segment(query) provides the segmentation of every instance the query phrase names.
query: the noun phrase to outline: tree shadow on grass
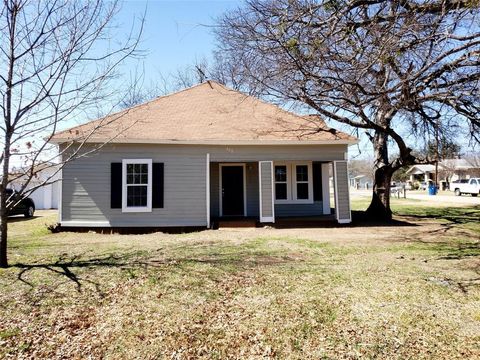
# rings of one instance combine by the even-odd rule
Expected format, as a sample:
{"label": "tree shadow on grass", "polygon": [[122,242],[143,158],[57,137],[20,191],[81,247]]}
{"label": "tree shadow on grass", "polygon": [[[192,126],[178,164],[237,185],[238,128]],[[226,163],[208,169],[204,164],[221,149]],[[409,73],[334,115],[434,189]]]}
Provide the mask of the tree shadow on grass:
{"label": "tree shadow on grass", "polygon": [[418,224],[404,220],[397,219],[393,219],[389,221],[386,221],[379,219],[372,218],[366,211],[361,211],[357,210],[352,212],[352,223],[348,226],[355,227],[375,227],[379,226],[408,227],[414,227],[419,226]]}
{"label": "tree shadow on grass", "polygon": [[26,222],[37,219],[37,218],[41,218],[43,216],[39,216],[35,215],[31,217],[28,217],[28,218],[23,215],[14,215],[16,216],[12,216],[8,217],[8,223]]}
{"label": "tree shadow on grass", "polygon": [[458,225],[470,223],[480,223],[480,204],[472,207],[424,207],[426,208],[419,207],[417,208],[397,211],[398,215],[408,218],[417,219],[431,219],[447,221],[449,223]]}
{"label": "tree shadow on grass", "polygon": [[102,297],[105,295],[102,290],[102,284],[93,280],[82,277],[77,274],[78,270],[85,269],[92,270],[102,268],[113,268],[131,271],[141,269],[145,270],[154,269],[173,271],[172,266],[179,271],[184,271],[190,273],[187,267],[192,264],[200,264],[211,265],[240,271],[261,266],[272,266],[301,261],[298,257],[278,256],[260,252],[237,252],[229,254],[221,253],[211,253],[210,255],[201,257],[187,257],[173,258],[163,257],[159,254],[151,253],[147,255],[143,252],[133,252],[120,255],[111,255],[93,258],[83,259],[84,254],[69,257],[65,254],[60,256],[55,262],[27,264],[19,263],[10,266],[13,268],[18,268],[17,280],[27,285],[31,288],[35,288],[36,285],[26,279],[27,275],[31,271],[39,269],[45,270],[54,274],[59,275],[74,283],[77,291],[82,292],[83,285],[87,283],[94,286],[98,294]]}

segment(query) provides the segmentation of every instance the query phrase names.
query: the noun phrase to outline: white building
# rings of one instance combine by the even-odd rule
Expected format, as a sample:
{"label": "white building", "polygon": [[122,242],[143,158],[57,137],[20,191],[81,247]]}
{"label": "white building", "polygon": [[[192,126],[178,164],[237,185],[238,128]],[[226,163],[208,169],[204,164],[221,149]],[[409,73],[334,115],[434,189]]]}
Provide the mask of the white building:
{"label": "white building", "polygon": [[[28,195],[34,202],[36,209],[58,209],[59,197],[59,183],[60,175],[56,166],[50,166],[38,172],[34,178],[33,177],[27,187],[27,191],[39,185],[48,180],[49,184],[41,186]],[[11,182],[9,187],[17,190],[22,187],[24,180],[22,177]]]}

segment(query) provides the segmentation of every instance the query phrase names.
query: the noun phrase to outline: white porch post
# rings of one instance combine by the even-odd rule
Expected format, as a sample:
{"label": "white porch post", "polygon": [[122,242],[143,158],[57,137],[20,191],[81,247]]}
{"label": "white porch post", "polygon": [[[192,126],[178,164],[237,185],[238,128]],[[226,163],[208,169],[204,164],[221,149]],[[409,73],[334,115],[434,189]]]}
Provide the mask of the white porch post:
{"label": "white porch post", "polygon": [[348,170],[347,161],[334,161],[333,165],[334,171],[334,181],[335,203],[335,212],[338,223],[350,223],[352,219],[351,217],[350,198],[348,182]]}
{"label": "white porch post", "polygon": [[210,228],[210,221],[211,223],[210,214],[210,155],[208,152],[206,155],[206,216],[207,228]]}
{"label": "white porch post", "polygon": [[322,163],[321,165],[322,183],[322,188],[323,210],[323,214],[326,215],[330,215],[331,213],[330,196],[329,178],[329,174],[330,164],[328,163]]}
{"label": "white porch post", "polygon": [[59,176],[58,185],[57,190],[58,188],[58,221],[61,225],[63,219],[62,216],[62,203],[63,183],[63,168],[61,168],[59,172]]}

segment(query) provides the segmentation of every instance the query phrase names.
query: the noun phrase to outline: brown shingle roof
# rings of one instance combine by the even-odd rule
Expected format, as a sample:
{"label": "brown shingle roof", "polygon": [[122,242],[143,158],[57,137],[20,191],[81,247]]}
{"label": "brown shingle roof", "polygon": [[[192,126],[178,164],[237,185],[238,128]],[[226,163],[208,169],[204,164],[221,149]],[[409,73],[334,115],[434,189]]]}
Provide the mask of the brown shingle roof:
{"label": "brown shingle roof", "polygon": [[56,134],[51,142],[59,143],[88,138],[88,142],[101,142],[105,141],[139,143],[204,143],[219,144],[230,143],[271,143],[282,142],[329,143],[333,142],[344,143],[355,143],[357,139],[345,133],[328,128],[317,116],[300,116],[258,99],[230,89],[211,80],[198,85],[151,101]]}

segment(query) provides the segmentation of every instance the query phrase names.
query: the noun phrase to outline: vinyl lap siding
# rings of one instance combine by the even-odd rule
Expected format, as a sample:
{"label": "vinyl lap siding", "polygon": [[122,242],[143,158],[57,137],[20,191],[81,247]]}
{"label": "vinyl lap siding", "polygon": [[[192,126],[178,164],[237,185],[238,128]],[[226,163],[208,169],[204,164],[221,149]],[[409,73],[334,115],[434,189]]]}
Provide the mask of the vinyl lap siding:
{"label": "vinyl lap siding", "polygon": [[277,145],[275,146],[205,146],[205,151],[210,153],[210,160],[213,162],[255,162],[264,160],[283,161],[298,160],[303,161],[307,160],[316,161],[321,161],[344,160],[347,149],[347,145],[311,145],[285,146]]}
{"label": "vinyl lap siding", "polygon": [[[125,147],[108,146],[91,156],[73,161],[63,168],[62,221],[91,222],[107,222],[112,226],[201,226],[206,225],[206,208],[205,204],[206,188],[206,173],[205,158],[204,154],[178,154],[173,148],[165,149],[152,147],[148,149],[133,146]],[[110,209],[110,163],[130,159],[150,159],[154,162],[164,162],[164,208],[156,209],[146,213],[122,213],[122,209]]]}
{"label": "vinyl lap siding", "polygon": [[258,162],[252,163],[247,163],[246,169],[247,173],[246,175],[247,201],[247,216],[255,217],[259,217],[259,192],[258,169]]}
{"label": "vinyl lap siding", "polygon": [[315,216],[323,214],[323,204],[320,200],[311,204],[275,204],[275,217],[301,216]]}
{"label": "vinyl lap siding", "polygon": [[219,163],[211,163],[210,166],[210,212],[212,217],[219,217],[220,212],[219,207]]}
{"label": "vinyl lap siding", "polygon": [[[62,221],[88,222],[95,223],[101,222],[111,226],[206,226],[206,154],[210,152],[211,166],[211,217],[219,215],[219,185],[218,162],[235,162],[246,163],[247,193],[247,215],[259,217],[258,161],[265,160],[281,161],[286,160],[305,160],[322,161],[343,160],[347,149],[346,145],[270,146],[210,146],[113,144],[105,146],[93,155],[70,162],[63,168],[62,193]],[[154,162],[163,162],[165,168],[164,209],[152,209],[152,213],[122,213],[121,209],[110,209],[110,163],[130,159],[150,159]],[[308,215],[321,214],[321,202],[312,204],[275,205],[277,216]]]}

